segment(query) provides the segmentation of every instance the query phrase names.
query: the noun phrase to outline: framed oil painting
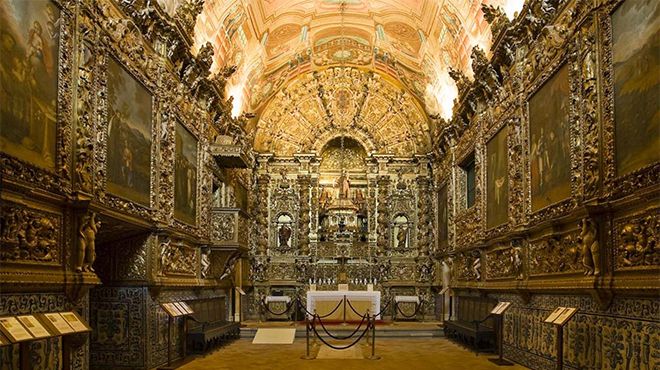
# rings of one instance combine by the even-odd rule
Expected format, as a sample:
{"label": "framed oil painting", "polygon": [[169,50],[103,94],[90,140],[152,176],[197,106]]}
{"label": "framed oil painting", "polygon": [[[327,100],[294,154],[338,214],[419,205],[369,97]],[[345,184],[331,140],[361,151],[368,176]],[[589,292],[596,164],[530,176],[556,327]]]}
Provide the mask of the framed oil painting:
{"label": "framed oil painting", "polygon": [[448,232],[448,200],[447,185],[442,186],[438,192],[438,238],[440,246],[447,246],[449,241]]}
{"label": "framed oil painting", "polygon": [[532,96],[528,103],[529,107],[530,155],[531,205],[532,211],[536,211],[563,200],[571,196],[571,171],[570,118],[569,77],[568,66],[564,65]]}
{"label": "framed oil painting", "polygon": [[196,219],[197,161],[197,139],[179,122],[177,122],[175,136],[176,140],[175,171],[175,217],[180,220],[190,224],[194,226]]}
{"label": "framed oil painting", "polygon": [[617,175],[621,176],[660,161],[660,113],[658,109],[660,100],[660,3],[656,0],[625,0],[612,15],[612,54],[614,95],[615,149]]}
{"label": "framed oil painting", "polygon": [[0,133],[0,151],[43,168],[54,169],[56,158],[56,134],[58,79],[59,22],[60,12],[59,8],[49,0],[2,0],[0,5],[0,119],[2,126]]}
{"label": "framed oil painting", "polygon": [[151,170],[152,126],[152,95],[117,62],[109,57],[107,76],[108,97],[107,190],[114,194],[146,206],[150,206]]}
{"label": "framed oil painting", "polygon": [[507,152],[507,138],[508,130],[505,125],[487,144],[487,163],[486,186],[487,201],[486,204],[486,213],[487,227],[492,228],[507,222],[508,220],[508,173],[507,169],[508,163]]}

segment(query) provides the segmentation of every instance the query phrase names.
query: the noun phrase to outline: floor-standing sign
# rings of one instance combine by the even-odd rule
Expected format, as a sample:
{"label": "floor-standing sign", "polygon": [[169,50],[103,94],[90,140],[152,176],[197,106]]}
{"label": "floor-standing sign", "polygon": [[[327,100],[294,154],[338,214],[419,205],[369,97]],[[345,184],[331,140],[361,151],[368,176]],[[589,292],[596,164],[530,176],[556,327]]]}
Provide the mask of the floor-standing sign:
{"label": "floor-standing sign", "polygon": [[556,341],[557,355],[556,370],[563,370],[563,328],[568,321],[577,313],[578,309],[570,307],[557,307],[544,321],[544,323],[552,324],[556,327],[557,335]]}
{"label": "floor-standing sign", "polygon": [[513,364],[503,358],[503,330],[504,314],[507,309],[511,306],[511,302],[500,302],[492,309],[490,313],[495,319],[498,353],[498,358],[488,360],[500,366],[512,366]]}

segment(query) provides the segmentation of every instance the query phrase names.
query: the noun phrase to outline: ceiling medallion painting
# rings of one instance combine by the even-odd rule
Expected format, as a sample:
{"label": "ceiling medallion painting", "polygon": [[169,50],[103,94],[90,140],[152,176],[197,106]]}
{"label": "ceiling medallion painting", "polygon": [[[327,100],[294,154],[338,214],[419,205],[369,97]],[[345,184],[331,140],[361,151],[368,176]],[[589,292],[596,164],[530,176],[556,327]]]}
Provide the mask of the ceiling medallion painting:
{"label": "ceiling medallion painting", "polygon": [[405,155],[428,152],[430,148],[429,122],[423,108],[411,94],[375,73],[348,67],[342,68],[336,67],[302,75],[278,92],[271,100],[262,113],[256,127],[255,148],[261,152],[272,152],[278,155],[291,155],[297,152],[321,151],[323,145],[341,132],[348,132],[366,146],[367,151]]}

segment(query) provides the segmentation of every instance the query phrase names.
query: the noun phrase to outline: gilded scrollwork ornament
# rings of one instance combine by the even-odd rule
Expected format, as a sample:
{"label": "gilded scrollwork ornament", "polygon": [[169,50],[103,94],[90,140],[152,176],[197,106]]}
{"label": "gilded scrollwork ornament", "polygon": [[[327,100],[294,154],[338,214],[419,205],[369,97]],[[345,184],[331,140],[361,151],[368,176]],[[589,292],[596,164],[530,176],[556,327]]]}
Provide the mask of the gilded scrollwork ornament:
{"label": "gilded scrollwork ornament", "polygon": [[648,267],[660,265],[660,249],[658,245],[658,238],[657,234],[660,229],[660,221],[656,212],[651,214],[633,217],[617,222],[615,228],[616,232],[615,239],[616,243],[615,258],[616,267],[622,269],[631,268]]}

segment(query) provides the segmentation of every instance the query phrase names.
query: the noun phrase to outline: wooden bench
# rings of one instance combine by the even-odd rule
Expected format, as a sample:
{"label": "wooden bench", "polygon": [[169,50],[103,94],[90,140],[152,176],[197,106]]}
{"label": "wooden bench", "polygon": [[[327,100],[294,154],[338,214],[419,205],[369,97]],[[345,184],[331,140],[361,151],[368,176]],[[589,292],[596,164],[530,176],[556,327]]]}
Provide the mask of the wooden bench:
{"label": "wooden bench", "polygon": [[457,311],[455,320],[444,320],[443,325],[444,334],[448,338],[458,340],[474,348],[477,353],[482,349],[493,350],[495,345],[495,333],[493,320],[490,316],[490,312],[496,304],[496,301],[479,297],[463,296],[457,297]]}
{"label": "wooden bench", "polygon": [[195,313],[189,317],[189,325],[187,337],[187,347],[190,352],[202,353],[207,351],[211,348],[221,345],[240,336],[240,323],[228,321],[226,317],[225,302],[225,297],[215,297],[212,298],[190,301],[188,303]]}

